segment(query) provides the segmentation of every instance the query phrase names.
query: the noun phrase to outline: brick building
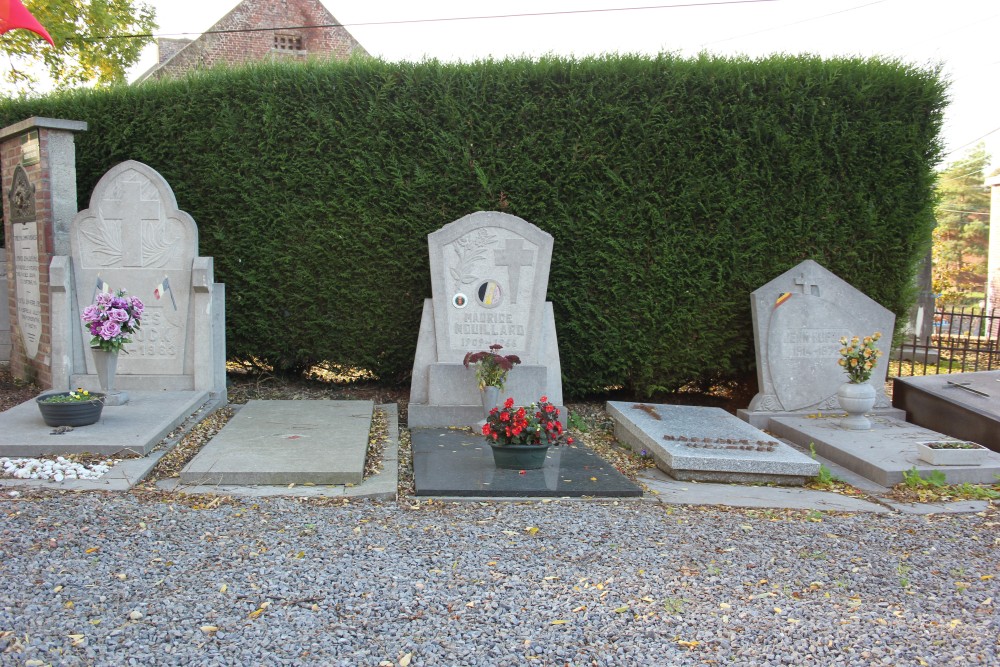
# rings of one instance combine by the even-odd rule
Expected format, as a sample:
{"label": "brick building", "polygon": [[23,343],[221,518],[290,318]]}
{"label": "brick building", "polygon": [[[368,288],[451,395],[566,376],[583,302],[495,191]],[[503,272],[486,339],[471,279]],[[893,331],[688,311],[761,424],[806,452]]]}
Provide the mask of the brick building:
{"label": "brick building", "polygon": [[278,58],[299,59],[318,57],[345,59],[354,54],[368,55],[360,44],[336,19],[319,0],[244,0],[197,39],[158,39],[159,63],[142,75],[137,81],[177,76],[192,70],[211,67],[221,63],[234,64]]}

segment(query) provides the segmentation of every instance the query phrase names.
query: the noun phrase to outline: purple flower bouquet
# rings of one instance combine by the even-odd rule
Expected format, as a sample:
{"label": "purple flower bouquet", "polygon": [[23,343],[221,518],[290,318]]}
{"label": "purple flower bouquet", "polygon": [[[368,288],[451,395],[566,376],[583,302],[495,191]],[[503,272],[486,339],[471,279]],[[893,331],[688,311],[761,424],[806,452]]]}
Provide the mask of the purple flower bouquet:
{"label": "purple flower bouquet", "polygon": [[129,336],[139,330],[145,305],[136,297],[127,297],[125,290],[119,290],[115,295],[103,291],[96,296],[95,303],[84,308],[81,316],[87,330],[92,337],[91,347],[113,352],[121,351],[124,345],[132,342]]}

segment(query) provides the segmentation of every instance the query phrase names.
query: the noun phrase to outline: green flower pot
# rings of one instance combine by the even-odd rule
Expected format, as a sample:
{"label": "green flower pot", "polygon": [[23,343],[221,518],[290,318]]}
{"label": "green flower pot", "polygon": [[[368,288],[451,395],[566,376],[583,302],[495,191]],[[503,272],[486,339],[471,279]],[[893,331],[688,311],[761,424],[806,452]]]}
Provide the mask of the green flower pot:
{"label": "green flower pot", "polygon": [[539,469],[544,467],[548,450],[550,446],[548,443],[540,445],[499,445],[490,443],[496,467],[502,469],[514,469],[518,470]]}
{"label": "green flower pot", "polygon": [[36,401],[44,421],[48,426],[83,426],[96,423],[100,418],[104,404],[104,394],[92,393],[92,399],[87,401],[55,403],[45,402],[45,399],[55,396],[67,396],[70,392],[62,392],[39,396]]}

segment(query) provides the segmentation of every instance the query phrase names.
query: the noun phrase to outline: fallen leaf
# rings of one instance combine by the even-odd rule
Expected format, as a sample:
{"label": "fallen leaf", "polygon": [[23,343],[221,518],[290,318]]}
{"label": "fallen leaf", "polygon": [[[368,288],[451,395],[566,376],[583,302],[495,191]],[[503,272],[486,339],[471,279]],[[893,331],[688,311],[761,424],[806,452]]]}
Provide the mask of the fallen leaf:
{"label": "fallen leaf", "polygon": [[98,547],[90,547],[85,550],[86,555],[87,554],[91,554],[96,552],[100,550],[100,548]]}
{"label": "fallen leaf", "polygon": [[677,643],[680,646],[691,649],[697,647],[700,643],[697,641],[678,640]]}
{"label": "fallen leaf", "polygon": [[399,659],[399,667],[407,667],[410,663],[412,657],[412,653],[407,653]]}
{"label": "fallen leaf", "polygon": [[208,634],[217,632],[219,628],[217,626],[209,625],[200,626],[200,630],[205,633]]}
{"label": "fallen leaf", "polygon": [[626,606],[622,606],[620,607],[615,609],[614,612],[617,613],[623,613],[628,611],[630,607]]}
{"label": "fallen leaf", "polygon": [[525,529],[525,532],[532,536],[536,535],[539,531],[539,527],[530,526]]}
{"label": "fallen leaf", "polygon": [[254,619],[259,618],[270,605],[270,601],[265,601],[260,604],[259,608],[255,610],[249,614],[249,618]]}
{"label": "fallen leaf", "polygon": [[560,625],[568,623],[568,621],[566,620],[555,620],[551,622],[551,625]]}

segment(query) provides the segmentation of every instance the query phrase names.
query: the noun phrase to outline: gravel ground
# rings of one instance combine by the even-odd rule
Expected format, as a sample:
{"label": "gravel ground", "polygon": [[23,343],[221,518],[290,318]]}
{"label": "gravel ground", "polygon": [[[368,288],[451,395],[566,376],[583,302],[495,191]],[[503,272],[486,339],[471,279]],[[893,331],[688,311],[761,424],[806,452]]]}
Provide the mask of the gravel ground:
{"label": "gravel ground", "polygon": [[668,507],[648,502],[445,503],[410,500],[395,503],[219,499],[184,504],[167,494],[33,493],[0,501],[0,664],[7,665],[746,665],[998,665],[1000,627],[1000,510],[953,516],[816,515],[797,512]]}

